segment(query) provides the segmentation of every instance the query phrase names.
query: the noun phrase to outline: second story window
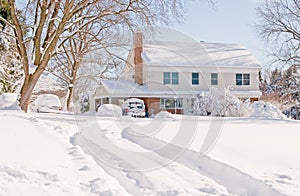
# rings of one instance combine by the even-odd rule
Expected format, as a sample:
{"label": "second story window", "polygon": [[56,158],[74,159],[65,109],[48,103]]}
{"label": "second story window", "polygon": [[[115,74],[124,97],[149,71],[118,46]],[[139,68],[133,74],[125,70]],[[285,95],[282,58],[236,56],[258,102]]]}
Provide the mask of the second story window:
{"label": "second story window", "polygon": [[192,73],[192,85],[198,85],[199,83],[199,73]]}
{"label": "second story window", "polygon": [[170,84],[171,76],[170,77],[170,72],[164,72],[163,75],[163,84],[166,84],[164,85],[169,84]]}
{"label": "second story window", "polygon": [[163,75],[163,84],[168,85],[168,84],[177,85],[179,84],[179,76],[178,72],[164,72]]}
{"label": "second story window", "polygon": [[250,74],[245,74],[237,73],[236,76],[236,85],[239,86],[246,85],[250,85]]}
{"label": "second story window", "polygon": [[218,85],[218,73],[211,73],[211,85]]}
{"label": "second story window", "polygon": [[178,72],[172,72],[172,84],[174,85],[178,85],[179,83],[179,79]]}

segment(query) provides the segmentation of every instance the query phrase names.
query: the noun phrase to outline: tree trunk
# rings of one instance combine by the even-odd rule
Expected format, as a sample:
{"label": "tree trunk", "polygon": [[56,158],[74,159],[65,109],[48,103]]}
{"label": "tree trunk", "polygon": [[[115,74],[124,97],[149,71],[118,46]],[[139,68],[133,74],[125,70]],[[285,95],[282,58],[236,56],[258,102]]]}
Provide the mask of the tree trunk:
{"label": "tree trunk", "polygon": [[25,79],[23,85],[21,89],[20,106],[23,111],[27,113],[29,102],[30,104],[30,99],[35,86],[38,81],[39,77],[41,76],[42,72],[37,72],[33,75],[29,75],[25,76]]}
{"label": "tree trunk", "polygon": [[75,61],[73,65],[72,66],[72,71],[71,78],[72,78],[69,85],[69,92],[67,100],[67,111],[70,111],[70,105],[73,97],[74,89],[75,81],[76,83],[77,72],[79,68],[80,62]]}
{"label": "tree trunk", "polygon": [[73,95],[73,92],[74,88],[75,87],[71,86],[69,87],[69,91],[67,99],[67,109],[68,113],[70,110],[70,106]]}

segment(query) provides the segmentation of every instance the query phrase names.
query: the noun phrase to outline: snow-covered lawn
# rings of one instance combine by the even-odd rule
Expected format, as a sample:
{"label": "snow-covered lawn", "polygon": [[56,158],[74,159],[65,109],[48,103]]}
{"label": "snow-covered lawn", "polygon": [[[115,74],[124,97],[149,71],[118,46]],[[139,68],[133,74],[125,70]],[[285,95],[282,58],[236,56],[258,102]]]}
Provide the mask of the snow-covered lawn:
{"label": "snow-covered lawn", "polygon": [[[39,114],[33,113],[25,114],[19,111],[12,111],[0,110],[0,195],[283,195],[300,195],[300,158],[299,154],[300,144],[300,121],[278,120],[251,118],[219,118],[176,116],[164,120],[156,119],[135,119],[127,117],[116,118],[88,116],[76,116],[64,114]],[[205,154],[201,154],[206,141],[213,143]],[[215,135],[208,134],[208,130],[214,124],[218,124],[213,128],[221,128],[215,131]]]}
{"label": "snow-covered lawn", "polygon": [[[281,192],[288,195],[300,195],[300,125],[299,121],[273,120],[235,119],[237,120],[227,120],[225,121],[222,133],[216,145],[208,155],[218,160],[228,164],[258,179],[263,180],[266,184],[270,185]],[[196,148],[196,145],[192,147]]]}
{"label": "snow-covered lawn", "polygon": [[[300,195],[300,131],[300,121],[289,120],[285,119],[280,120],[249,118],[226,118],[217,120],[206,117],[198,117],[197,131],[195,136],[187,148],[199,153],[207,136],[210,123],[221,123],[221,130],[216,142],[207,153],[206,155],[217,161],[227,164],[239,170],[244,173],[262,181],[266,184],[271,186],[275,189],[287,195]],[[175,132],[181,132],[180,124],[183,123],[179,120],[166,122],[159,131],[155,133],[154,137],[165,142],[171,142],[176,136]],[[140,139],[129,136],[134,141],[141,141],[141,146],[143,142]],[[140,126],[150,124],[147,122],[139,122]]]}
{"label": "snow-covered lawn", "polygon": [[[124,195],[128,194],[124,188],[120,186],[119,182],[110,176],[100,167],[95,162],[95,161],[84,153],[79,146],[72,145],[69,141],[69,136],[74,134],[76,130],[74,119],[69,116],[62,117],[56,115],[46,116],[48,120],[55,119],[56,123],[48,123],[43,120],[43,115],[27,115],[20,112],[8,111],[0,111],[0,174],[0,195],[112,195]],[[68,129],[63,129],[61,125],[67,124]]]}

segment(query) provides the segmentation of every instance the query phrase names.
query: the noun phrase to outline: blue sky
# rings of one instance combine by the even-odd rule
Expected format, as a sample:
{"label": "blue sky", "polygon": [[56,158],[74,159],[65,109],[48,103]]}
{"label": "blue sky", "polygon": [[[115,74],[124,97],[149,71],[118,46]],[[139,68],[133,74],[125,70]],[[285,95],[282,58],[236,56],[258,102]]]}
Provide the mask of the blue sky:
{"label": "blue sky", "polygon": [[256,8],[261,4],[261,0],[216,0],[217,4],[213,8],[205,3],[190,3],[188,12],[186,15],[186,21],[182,24],[173,26],[174,28],[189,35],[196,40],[200,40],[210,42],[233,43],[240,43],[247,47],[263,66],[267,63],[267,49],[264,45],[264,42],[258,38],[253,25],[259,20],[256,14]]}

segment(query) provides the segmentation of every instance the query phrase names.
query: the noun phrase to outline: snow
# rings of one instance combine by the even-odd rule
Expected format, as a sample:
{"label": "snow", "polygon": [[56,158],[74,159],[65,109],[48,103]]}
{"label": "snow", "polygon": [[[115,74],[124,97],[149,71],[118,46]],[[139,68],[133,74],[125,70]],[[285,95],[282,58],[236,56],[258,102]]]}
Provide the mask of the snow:
{"label": "snow", "polygon": [[23,81],[23,76],[22,65],[19,54],[18,53],[16,49],[16,43],[13,37],[8,35],[14,35],[13,31],[13,27],[12,29],[9,25],[6,25],[4,29],[3,29],[1,25],[0,38],[0,57],[1,55],[0,62],[0,93],[3,92],[17,92],[19,91]]}
{"label": "snow", "polygon": [[18,94],[14,93],[4,93],[0,95],[0,110],[20,110],[19,106],[18,105]]}
{"label": "snow", "polygon": [[[275,195],[263,193],[261,191],[273,191],[288,195],[300,195],[300,169],[299,171],[300,159],[298,151],[300,146],[299,142],[300,132],[298,131],[300,127],[300,121],[284,120],[245,118],[222,118],[200,117],[186,117],[185,122],[181,121],[166,121],[160,126],[156,126],[148,127],[147,133],[139,131],[134,126],[128,131],[123,132],[123,136],[131,141],[140,145],[149,150],[154,150],[160,155],[169,157],[172,156],[178,162],[196,170],[226,187],[229,192],[239,195]],[[203,147],[210,141],[212,134],[207,130],[214,131],[209,129],[212,124],[220,123],[221,127],[218,131],[219,135],[211,142],[211,146],[208,151],[202,151]],[[152,131],[151,137],[144,137],[149,134],[149,128],[157,128]],[[184,143],[182,138],[186,138],[189,133],[190,135],[190,140]],[[149,124],[148,122],[138,122],[139,126],[145,126]],[[175,158],[174,155],[179,154],[184,151],[183,155]],[[190,133],[193,129],[195,133]],[[204,153],[201,157],[200,152]]]}
{"label": "snow", "polygon": [[166,111],[162,111],[158,113],[154,116],[154,119],[159,120],[168,121],[171,120],[169,121],[174,121],[177,119],[172,114]]}
{"label": "snow", "polygon": [[[129,132],[123,132],[123,136],[131,141],[135,142],[147,149],[152,150],[162,156],[174,159],[175,157],[172,156],[175,152],[179,154],[184,151],[184,153],[177,158],[176,158],[176,162],[184,165],[200,173],[200,174],[204,174],[214,180],[226,186],[229,191],[238,195],[280,195],[280,193],[270,187],[266,186],[262,181],[257,180],[246,174],[230,166],[212,159],[206,155],[202,155],[198,152],[187,149],[182,148],[176,145],[171,145],[149,137],[147,138],[140,138],[130,134]],[[165,149],[160,149],[162,145]]]}
{"label": "snow", "polygon": [[[132,81],[120,79],[121,80],[102,80],[101,82],[103,86],[108,93],[113,96],[118,97],[118,96],[123,97],[155,97],[163,95],[168,96],[174,97],[175,96],[184,94],[185,95],[190,94],[191,91],[171,91],[164,85],[160,85],[161,89],[159,90],[155,90],[151,89],[146,85],[139,85]],[[102,94],[104,93],[98,93],[98,95]]]}
{"label": "snow", "polygon": [[[101,81],[102,87],[98,89],[96,93],[95,98],[101,98],[106,95],[109,95],[115,97],[163,97],[167,98],[168,97],[172,98],[177,97],[189,97],[194,94],[200,94],[210,92],[207,90],[197,90],[193,89],[187,90],[175,90],[171,91],[169,87],[165,85],[161,84],[155,83],[155,85],[159,85],[158,90],[148,87],[148,85],[138,85],[133,81],[123,79],[115,80],[111,80],[103,79]],[[261,96],[261,91],[246,90],[231,90],[231,93],[239,97],[243,97],[247,98],[252,96],[257,97]]]}
{"label": "snow", "polygon": [[[118,179],[121,185],[130,193],[134,195],[211,195],[230,195],[224,187],[197,172],[190,169],[183,165],[179,164],[145,149],[137,144],[122,137],[122,124],[126,126],[129,121],[140,121],[126,117],[117,120],[104,118],[87,118],[84,120],[80,117],[79,129],[81,130],[81,134],[74,138],[74,144],[82,146],[85,151],[93,156],[99,165],[104,168],[111,175]],[[143,119],[147,121],[149,119]]]}
{"label": "snow", "polygon": [[[296,196],[300,195],[300,158],[299,153],[300,121],[274,118],[276,109],[266,103],[255,103],[256,112],[265,111],[264,115],[270,114],[272,118],[251,117],[247,118],[227,117],[223,118],[174,115],[162,111],[155,119],[143,118],[119,117],[99,117],[95,112],[84,115],[27,113],[13,110],[0,110],[0,195],[131,195],[262,195],[289,195]],[[107,109],[111,109],[115,106],[108,106]]]}
{"label": "snow", "polygon": [[277,119],[281,119],[286,118],[278,108],[270,103],[266,103],[262,101],[258,101],[251,104],[250,112],[251,111],[249,116],[251,117],[258,118]]}
{"label": "snow", "polygon": [[[62,128],[63,123],[59,115],[48,116],[44,115],[39,117],[50,119],[50,123],[41,120],[33,116],[19,112],[14,112],[2,111],[0,114],[0,151],[1,155],[0,160],[0,195],[97,195],[129,195],[119,184],[115,179],[106,174],[102,168],[98,167],[94,160],[83,152],[81,147],[72,145],[69,141],[69,137],[76,131],[76,127],[73,125],[74,119],[69,116],[64,116],[64,121],[73,123],[68,124],[68,130]],[[58,125],[53,126],[51,121],[56,118]]]}
{"label": "snow", "polygon": [[299,187],[300,181],[299,169],[300,159],[298,155],[299,143],[298,139],[300,135],[299,130],[300,126],[299,122],[284,120],[270,120],[266,119],[262,120],[243,120],[243,119],[230,122],[225,122],[221,135],[216,145],[209,154],[209,155],[242,171],[254,177],[263,181],[282,193],[288,195],[299,195],[300,191]]}
{"label": "snow", "polygon": [[[121,79],[117,80],[101,80],[102,85],[109,95],[116,97],[158,97],[162,96],[166,97],[170,97],[174,98],[176,96],[189,96],[193,94],[192,90],[179,91],[170,91],[169,87],[166,86],[161,84],[160,89],[161,90],[155,90],[150,88],[149,89],[147,85],[138,85],[133,81],[132,81]],[[101,97],[102,95],[106,93],[101,92],[97,92],[95,97]]]}
{"label": "snow", "polygon": [[97,116],[102,117],[121,117],[122,115],[122,110],[120,106],[112,104],[104,104],[99,107],[97,112]]}
{"label": "snow", "polygon": [[61,103],[58,97],[58,96],[51,94],[42,94],[37,97],[37,98],[31,105],[31,106],[32,111],[45,112],[60,112],[62,107]]}
{"label": "snow", "polygon": [[145,63],[157,66],[170,66],[174,67],[179,66],[185,66],[209,67],[213,66],[218,67],[238,67],[257,68],[261,68],[258,62],[255,58],[243,45],[237,44],[215,43],[204,42],[188,41],[151,41],[145,44],[142,53]]}

